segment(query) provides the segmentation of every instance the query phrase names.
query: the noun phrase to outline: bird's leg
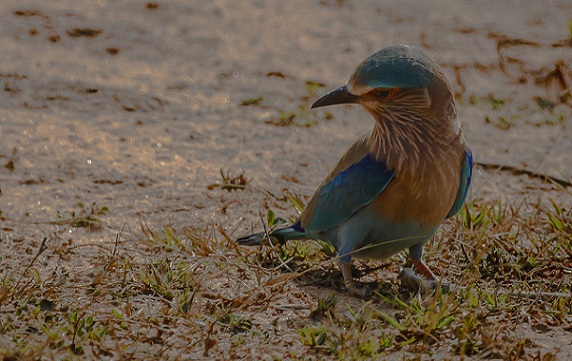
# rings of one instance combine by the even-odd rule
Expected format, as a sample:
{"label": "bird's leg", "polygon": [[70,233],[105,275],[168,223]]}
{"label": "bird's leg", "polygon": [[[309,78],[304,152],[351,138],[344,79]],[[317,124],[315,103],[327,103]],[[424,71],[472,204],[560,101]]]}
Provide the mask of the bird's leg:
{"label": "bird's leg", "polygon": [[411,292],[416,293],[420,293],[427,295],[437,288],[438,282],[436,277],[421,259],[411,258],[411,261],[414,267],[420,272],[423,277],[418,276],[412,269],[403,269],[399,276],[402,286]]}
{"label": "bird's leg", "polygon": [[346,289],[351,290],[356,289],[357,287],[353,278],[351,269],[351,265],[349,262],[345,262],[340,260],[340,262],[339,263],[343,278]]}
{"label": "bird's leg", "polygon": [[339,263],[342,274],[344,280],[344,284],[349,293],[353,295],[358,297],[362,297],[366,296],[367,292],[365,289],[358,288],[353,278],[351,269],[351,265],[350,261],[344,261],[340,259]]}
{"label": "bird's leg", "polygon": [[414,293],[414,294],[421,293],[425,295],[436,289],[436,281],[430,281],[423,278],[416,274],[413,270],[408,268],[404,268],[401,272],[398,278],[400,280],[402,288]]}
{"label": "bird's leg", "polygon": [[423,278],[415,274],[415,272],[411,269],[403,269],[399,276],[402,286],[415,293],[421,293],[426,295],[440,288],[441,292],[448,293],[455,287],[453,285],[439,281],[436,277],[422,261],[413,259],[411,261],[424,277]]}
{"label": "bird's leg", "polygon": [[417,244],[409,248],[410,254],[410,260],[413,265],[424,278],[419,277],[411,270],[404,269],[401,273],[399,277],[403,286],[411,291],[416,293],[420,292],[426,294],[436,289],[440,283],[437,278],[424,262],[422,260],[423,244]]}
{"label": "bird's leg", "polygon": [[431,280],[436,280],[437,278],[424,262],[420,259],[411,258],[411,261],[414,266],[426,279]]}
{"label": "bird's leg", "polygon": [[412,245],[409,249],[409,254],[410,260],[413,265],[426,279],[431,280],[436,280],[437,278],[429,268],[425,264],[422,260],[423,250],[424,243]]}

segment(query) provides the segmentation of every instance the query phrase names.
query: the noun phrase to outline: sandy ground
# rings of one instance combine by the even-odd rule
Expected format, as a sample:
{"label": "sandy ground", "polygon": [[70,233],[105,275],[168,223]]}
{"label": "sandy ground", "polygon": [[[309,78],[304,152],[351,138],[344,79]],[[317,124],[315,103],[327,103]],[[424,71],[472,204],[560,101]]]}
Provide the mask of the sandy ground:
{"label": "sandy ground", "polygon": [[[82,229],[68,231],[76,243],[110,240],[120,228],[137,229],[139,222],[161,229],[168,225],[198,227],[218,222],[234,236],[260,226],[258,211],[268,205],[264,190],[280,195],[286,188],[308,197],[349,144],[373,126],[367,114],[356,107],[346,106],[311,112],[301,111],[322,93],[344,83],[358,62],[384,46],[401,43],[421,46],[441,63],[457,94],[464,132],[478,162],[504,164],[568,180],[572,180],[571,87],[572,83],[572,3],[565,1],[286,1],[161,1],[156,4],[136,1],[54,1],[1,1],[0,15],[0,248],[13,242],[37,241],[56,233],[59,226],[49,223],[95,205],[110,209],[103,219],[111,226],[95,233]],[[477,169],[470,197],[500,198],[516,205],[524,198],[557,199],[565,206],[572,204],[570,192],[526,177]],[[209,185],[222,182],[221,169],[232,177],[245,173],[249,190],[230,192]],[[281,115],[297,112],[293,122],[303,125],[277,126]],[[243,107],[242,101],[263,96],[261,103]]]}

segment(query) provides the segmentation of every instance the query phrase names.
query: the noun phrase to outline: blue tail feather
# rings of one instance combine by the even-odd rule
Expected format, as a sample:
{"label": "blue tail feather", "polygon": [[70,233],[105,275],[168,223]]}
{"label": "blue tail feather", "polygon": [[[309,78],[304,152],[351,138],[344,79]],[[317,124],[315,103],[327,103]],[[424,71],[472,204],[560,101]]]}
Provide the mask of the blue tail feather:
{"label": "blue tail feather", "polygon": [[[298,239],[303,239],[307,238],[304,232],[294,225],[287,227],[274,230],[270,233],[271,238],[275,239],[279,243],[283,244],[288,241]],[[262,232],[238,238],[237,242],[242,245],[258,245],[262,243],[266,237],[266,234],[263,232]]]}

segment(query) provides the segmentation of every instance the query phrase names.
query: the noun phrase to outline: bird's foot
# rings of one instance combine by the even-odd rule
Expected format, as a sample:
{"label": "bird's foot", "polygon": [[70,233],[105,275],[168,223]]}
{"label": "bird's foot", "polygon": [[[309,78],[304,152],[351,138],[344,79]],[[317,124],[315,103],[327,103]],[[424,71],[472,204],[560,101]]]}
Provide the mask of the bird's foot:
{"label": "bird's foot", "polygon": [[357,286],[353,278],[351,270],[351,264],[348,262],[344,262],[340,261],[340,267],[344,281],[345,287],[350,294],[357,297],[362,298],[368,297],[370,295],[370,291],[366,288],[361,288]]}
{"label": "bird's foot", "polygon": [[427,295],[435,291],[440,287],[442,293],[450,292],[451,286],[447,283],[443,283],[436,279],[428,280],[423,278],[419,276],[411,269],[405,268],[407,269],[403,269],[399,276],[402,287],[411,292],[416,293],[420,293],[424,295]]}
{"label": "bird's foot", "polygon": [[426,279],[431,280],[437,280],[437,278],[424,262],[420,259],[417,259],[411,258],[411,261],[414,266]]}

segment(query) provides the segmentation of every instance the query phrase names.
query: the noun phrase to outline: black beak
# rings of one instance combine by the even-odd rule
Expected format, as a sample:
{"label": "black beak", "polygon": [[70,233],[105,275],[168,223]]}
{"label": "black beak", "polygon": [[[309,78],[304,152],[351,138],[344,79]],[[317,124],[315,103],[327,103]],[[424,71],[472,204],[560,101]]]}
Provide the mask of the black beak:
{"label": "black beak", "polygon": [[311,105],[312,109],[325,106],[339,104],[358,103],[359,96],[354,95],[349,92],[346,85],[344,85],[331,91],[323,96]]}

